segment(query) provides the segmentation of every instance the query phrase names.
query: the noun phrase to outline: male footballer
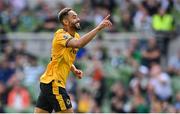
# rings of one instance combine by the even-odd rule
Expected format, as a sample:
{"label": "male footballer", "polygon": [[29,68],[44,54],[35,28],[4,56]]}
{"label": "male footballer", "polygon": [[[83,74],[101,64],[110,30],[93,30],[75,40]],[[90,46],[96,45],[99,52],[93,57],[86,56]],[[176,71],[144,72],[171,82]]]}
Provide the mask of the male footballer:
{"label": "male footballer", "polygon": [[70,98],[67,93],[65,87],[67,78],[71,70],[80,80],[83,76],[83,72],[75,67],[73,64],[75,60],[76,54],[79,48],[82,48],[94,38],[98,32],[107,27],[110,27],[112,24],[109,20],[110,15],[104,18],[100,24],[92,30],[83,36],[81,38],[80,35],[76,32],[81,28],[80,25],[80,20],[76,12],[74,11],[70,8],[64,8],[59,12],[58,17],[59,20],[63,27],[55,32],[54,37],[52,43],[51,56],[51,60],[47,67],[47,68],[43,75],[41,76],[40,81],[40,89],[41,91],[37,101],[36,107],[34,112],[37,113],[51,113],[54,109],[54,112],[59,113],[63,112],[68,113],[73,113],[72,105],[70,99]]}

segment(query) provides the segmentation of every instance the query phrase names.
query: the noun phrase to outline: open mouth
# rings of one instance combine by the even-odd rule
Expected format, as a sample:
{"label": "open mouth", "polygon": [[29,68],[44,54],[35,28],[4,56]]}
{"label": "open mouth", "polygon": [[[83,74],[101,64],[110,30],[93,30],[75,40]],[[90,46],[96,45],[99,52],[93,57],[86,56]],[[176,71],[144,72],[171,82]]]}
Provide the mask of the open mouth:
{"label": "open mouth", "polygon": [[79,26],[80,26],[80,23],[79,22],[74,25]]}

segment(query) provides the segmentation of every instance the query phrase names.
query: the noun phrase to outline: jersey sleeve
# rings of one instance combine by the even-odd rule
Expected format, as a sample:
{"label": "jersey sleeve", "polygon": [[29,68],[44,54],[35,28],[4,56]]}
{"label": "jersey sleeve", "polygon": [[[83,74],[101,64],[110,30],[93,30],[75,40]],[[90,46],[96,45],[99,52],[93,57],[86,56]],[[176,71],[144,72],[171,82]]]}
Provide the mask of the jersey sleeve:
{"label": "jersey sleeve", "polygon": [[56,43],[64,47],[67,47],[68,42],[72,39],[74,39],[72,37],[66,34],[62,33],[56,33],[55,38],[56,36]]}

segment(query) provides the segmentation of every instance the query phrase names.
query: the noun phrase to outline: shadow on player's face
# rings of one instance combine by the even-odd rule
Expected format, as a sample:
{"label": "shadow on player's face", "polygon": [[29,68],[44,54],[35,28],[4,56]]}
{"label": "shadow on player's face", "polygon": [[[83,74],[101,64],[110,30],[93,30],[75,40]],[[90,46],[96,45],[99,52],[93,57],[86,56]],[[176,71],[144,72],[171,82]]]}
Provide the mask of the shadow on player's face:
{"label": "shadow on player's face", "polygon": [[79,30],[81,28],[80,24],[80,20],[76,12],[74,11],[69,11],[68,16],[69,25],[70,27],[76,29],[74,30]]}

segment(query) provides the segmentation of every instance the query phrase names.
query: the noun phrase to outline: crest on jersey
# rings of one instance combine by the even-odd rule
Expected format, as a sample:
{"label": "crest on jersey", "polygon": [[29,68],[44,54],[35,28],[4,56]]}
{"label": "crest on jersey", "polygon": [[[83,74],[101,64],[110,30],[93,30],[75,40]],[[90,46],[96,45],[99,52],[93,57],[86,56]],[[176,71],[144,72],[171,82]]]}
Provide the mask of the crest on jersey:
{"label": "crest on jersey", "polygon": [[70,99],[67,99],[66,102],[69,106],[71,104]]}
{"label": "crest on jersey", "polygon": [[65,34],[63,37],[65,38],[63,39],[68,39],[68,35]]}

